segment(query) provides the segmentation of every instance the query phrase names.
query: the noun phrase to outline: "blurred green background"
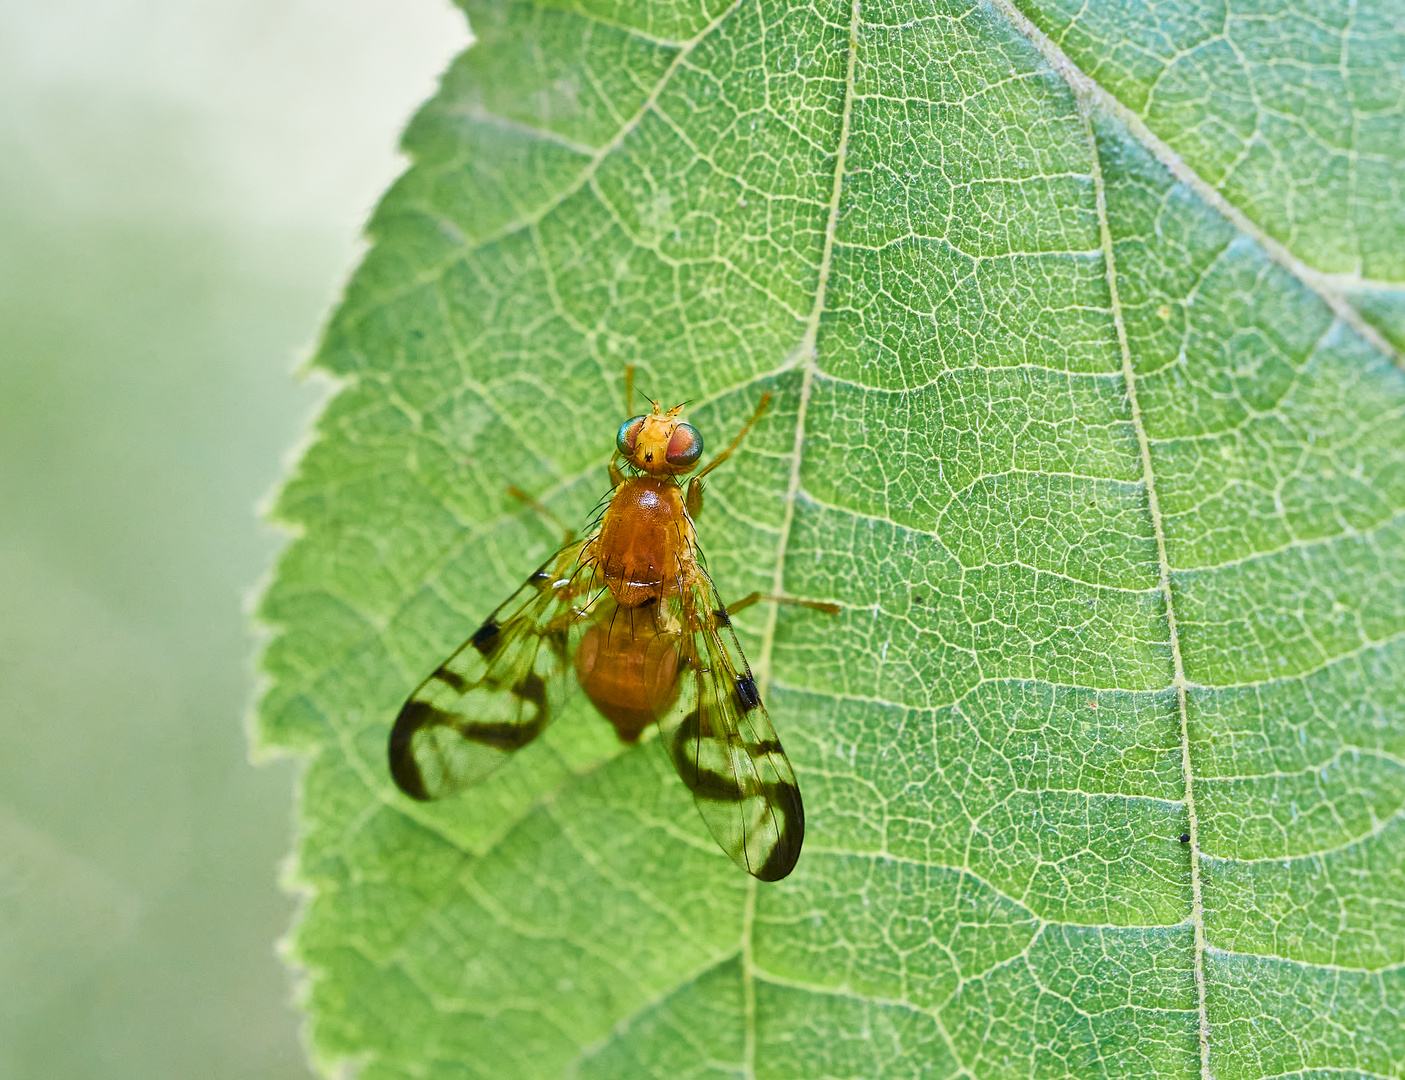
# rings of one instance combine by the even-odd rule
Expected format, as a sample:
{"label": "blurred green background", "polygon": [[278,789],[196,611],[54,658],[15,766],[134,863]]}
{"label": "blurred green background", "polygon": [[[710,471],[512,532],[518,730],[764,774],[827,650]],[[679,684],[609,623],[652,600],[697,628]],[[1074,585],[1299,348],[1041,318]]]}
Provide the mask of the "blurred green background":
{"label": "blurred green background", "polygon": [[254,682],[246,603],[281,542],[256,516],[326,387],[296,384],[292,374],[357,256],[361,223],[399,167],[396,134],[468,36],[462,16],[443,0],[206,0],[37,0],[0,6],[0,460],[0,1078],[306,1078],[291,979],[274,955],[295,903],[276,888],[279,863],[288,848],[292,765],[250,766],[243,725]]}

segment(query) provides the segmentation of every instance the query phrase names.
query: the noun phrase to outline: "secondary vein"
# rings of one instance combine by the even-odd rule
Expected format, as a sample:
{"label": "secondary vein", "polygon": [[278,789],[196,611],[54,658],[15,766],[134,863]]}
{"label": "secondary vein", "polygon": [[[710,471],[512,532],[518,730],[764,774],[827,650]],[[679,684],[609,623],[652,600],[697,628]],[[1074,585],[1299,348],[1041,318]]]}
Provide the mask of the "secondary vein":
{"label": "secondary vein", "polygon": [[1226,198],[1222,192],[1203,177],[1148,126],[1142,118],[1086,73],[1010,0],[990,0],[993,5],[1062,77],[1079,99],[1096,103],[1102,110],[1121,121],[1131,133],[1178,181],[1230,221],[1239,232],[1253,239],[1272,261],[1293,275],[1326,304],[1334,315],[1399,367],[1405,367],[1405,355],[1362,316],[1337,287],[1342,276],[1324,273],[1311,267]]}
{"label": "secondary vein", "polygon": [[1159,585],[1164,597],[1173,670],[1172,684],[1176,692],[1185,804],[1188,820],[1191,884],[1191,920],[1194,935],[1193,966],[1197,997],[1198,1031],[1202,1080],[1211,1080],[1209,1052],[1209,1030],[1204,963],[1206,944],[1199,862],[1198,820],[1193,787],[1193,769],[1189,738],[1187,683],[1179,641],[1164,528],[1155,482],[1150,443],[1140,412],[1135,373],[1120,302],[1115,259],[1108,217],[1104,182],[1091,114],[1093,102],[1087,95],[1077,94],[1088,143],[1092,178],[1112,313],[1118,341],[1125,390],[1140,453],[1149,515],[1156,544],[1159,569]]}
{"label": "secondary vein", "polygon": [[[824,311],[837,229],[851,121],[857,48],[857,33],[860,16],[860,0],[852,0],[848,52],[840,130],[825,234],[817,277],[815,298],[796,352],[803,372],[792,452],[792,465],[785,498],[772,589],[774,595],[783,595],[785,559],[793,522],[795,502],[799,491],[807,409],[817,365],[817,342],[820,320]],[[760,672],[763,690],[770,682],[772,649],[779,605],[772,602],[757,666]]]}
{"label": "secondary vein", "polygon": [[[797,352],[803,371],[792,453],[792,464],[784,505],[784,514],[778,542],[772,593],[783,596],[786,555],[793,524],[795,503],[799,492],[807,410],[817,364],[817,343],[820,320],[824,310],[836,236],[851,121],[861,0],[851,0],[848,50],[840,128],[825,233],[814,300]],[[741,948],[745,1018],[743,1074],[748,1080],[754,1080],[756,1043],[753,945],[756,880],[749,879]],[[770,688],[772,656],[779,604],[771,603],[758,664],[763,692]]]}

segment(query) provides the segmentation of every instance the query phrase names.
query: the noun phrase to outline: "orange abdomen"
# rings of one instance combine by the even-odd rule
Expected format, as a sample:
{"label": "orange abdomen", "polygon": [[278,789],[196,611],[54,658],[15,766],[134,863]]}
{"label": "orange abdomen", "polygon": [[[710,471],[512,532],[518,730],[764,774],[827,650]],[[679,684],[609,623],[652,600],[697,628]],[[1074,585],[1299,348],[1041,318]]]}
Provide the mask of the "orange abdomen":
{"label": "orange abdomen", "polygon": [[657,633],[653,609],[645,608],[637,618],[633,609],[619,609],[613,618],[604,618],[587,629],[575,654],[575,668],[579,684],[598,710],[613,724],[621,741],[632,744],[661,711],[667,710],[677,692],[678,635]]}
{"label": "orange abdomen", "polygon": [[694,541],[692,525],[685,512],[682,489],[670,478],[640,476],[626,480],[615,491],[606,510],[595,556],[599,571],[620,607],[634,608],[655,599],[677,593],[691,573]]}

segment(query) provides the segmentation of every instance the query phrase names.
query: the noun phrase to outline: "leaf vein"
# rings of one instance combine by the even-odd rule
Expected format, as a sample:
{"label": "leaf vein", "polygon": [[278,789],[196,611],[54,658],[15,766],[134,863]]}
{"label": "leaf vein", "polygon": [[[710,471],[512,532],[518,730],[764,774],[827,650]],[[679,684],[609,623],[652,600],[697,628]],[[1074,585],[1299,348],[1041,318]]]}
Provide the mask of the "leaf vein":
{"label": "leaf vein", "polygon": [[1148,513],[1156,543],[1160,586],[1163,593],[1179,721],[1185,805],[1190,839],[1191,913],[1194,935],[1192,964],[1196,986],[1200,1058],[1202,1080],[1212,1080],[1210,1065],[1210,1030],[1204,955],[1207,944],[1200,870],[1199,823],[1195,799],[1186,680],[1175,611],[1166,536],[1158,498],[1149,436],[1141,415],[1134,367],[1122,310],[1098,144],[1092,123],[1091,98],[1071,84],[1079,98],[1092,166],[1098,219],[1106,262],[1106,274],[1125,382],[1125,390],[1142,461]]}
{"label": "leaf vein", "polygon": [[[1231,222],[1239,232],[1252,238],[1272,261],[1286,270],[1326,303],[1336,315],[1381,354],[1391,359],[1397,366],[1405,367],[1405,355],[1360,315],[1338,288],[1332,275],[1323,274],[1310,267],[1283,243],[1272,237],[1216,187],[1194,170],[1182,157],[1148,127],[1143,119],[1076,65],[1072,59],[1009,0],[990,0],[992,6],[1003,14],[1018,33],[1025,37],[1070,87],[1074,94],[1120,120],[1140,143],[1179,181]],[[1226,18],[1231,7],[1225,5]]]}

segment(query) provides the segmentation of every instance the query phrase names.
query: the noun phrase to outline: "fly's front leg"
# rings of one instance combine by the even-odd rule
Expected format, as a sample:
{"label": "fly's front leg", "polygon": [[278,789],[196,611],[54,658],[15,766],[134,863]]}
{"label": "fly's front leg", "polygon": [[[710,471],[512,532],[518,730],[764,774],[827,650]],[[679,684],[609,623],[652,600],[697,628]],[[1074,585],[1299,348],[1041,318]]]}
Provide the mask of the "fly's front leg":
{"label": "fly's front leg", "polygon": [[689,516],[696,520],[703,507],[703,495],[702,478],[725,461],[733,454],[747,434],[768,408],[772,395],[767,392],[762,394],[754,413],[727,447],[701,470],[689,483],[685,503]]}
{"label": "fly's front leg", "polygon": [[543,519],[561,529],[563,534],[562,547],[568,546],[575,540],[575,532],[564,524],[561,520],[538,500],[523,491],[514,485],[509,485],[507,491],[509,495],[520,501],[533,510]]}
{"label": "fly's front leg", "polygon": [[691,483],[696,484],[708,473],[720,465],[731,456],[754,425],[767,410],[772,397],[770,391],[762,394],[754,413],[727,447],[701,470]]}
{"label": "fly's front leg", "polygon": [[[633,404],[635,373],[635,366],[631,364],[625,367],[624,381],[625,415],[629,417],[633,416]],[[608,473],[612,489],[620,486],[626,478],[624,473],[618,464],[618,453],[611,455],[608,467]]]}

